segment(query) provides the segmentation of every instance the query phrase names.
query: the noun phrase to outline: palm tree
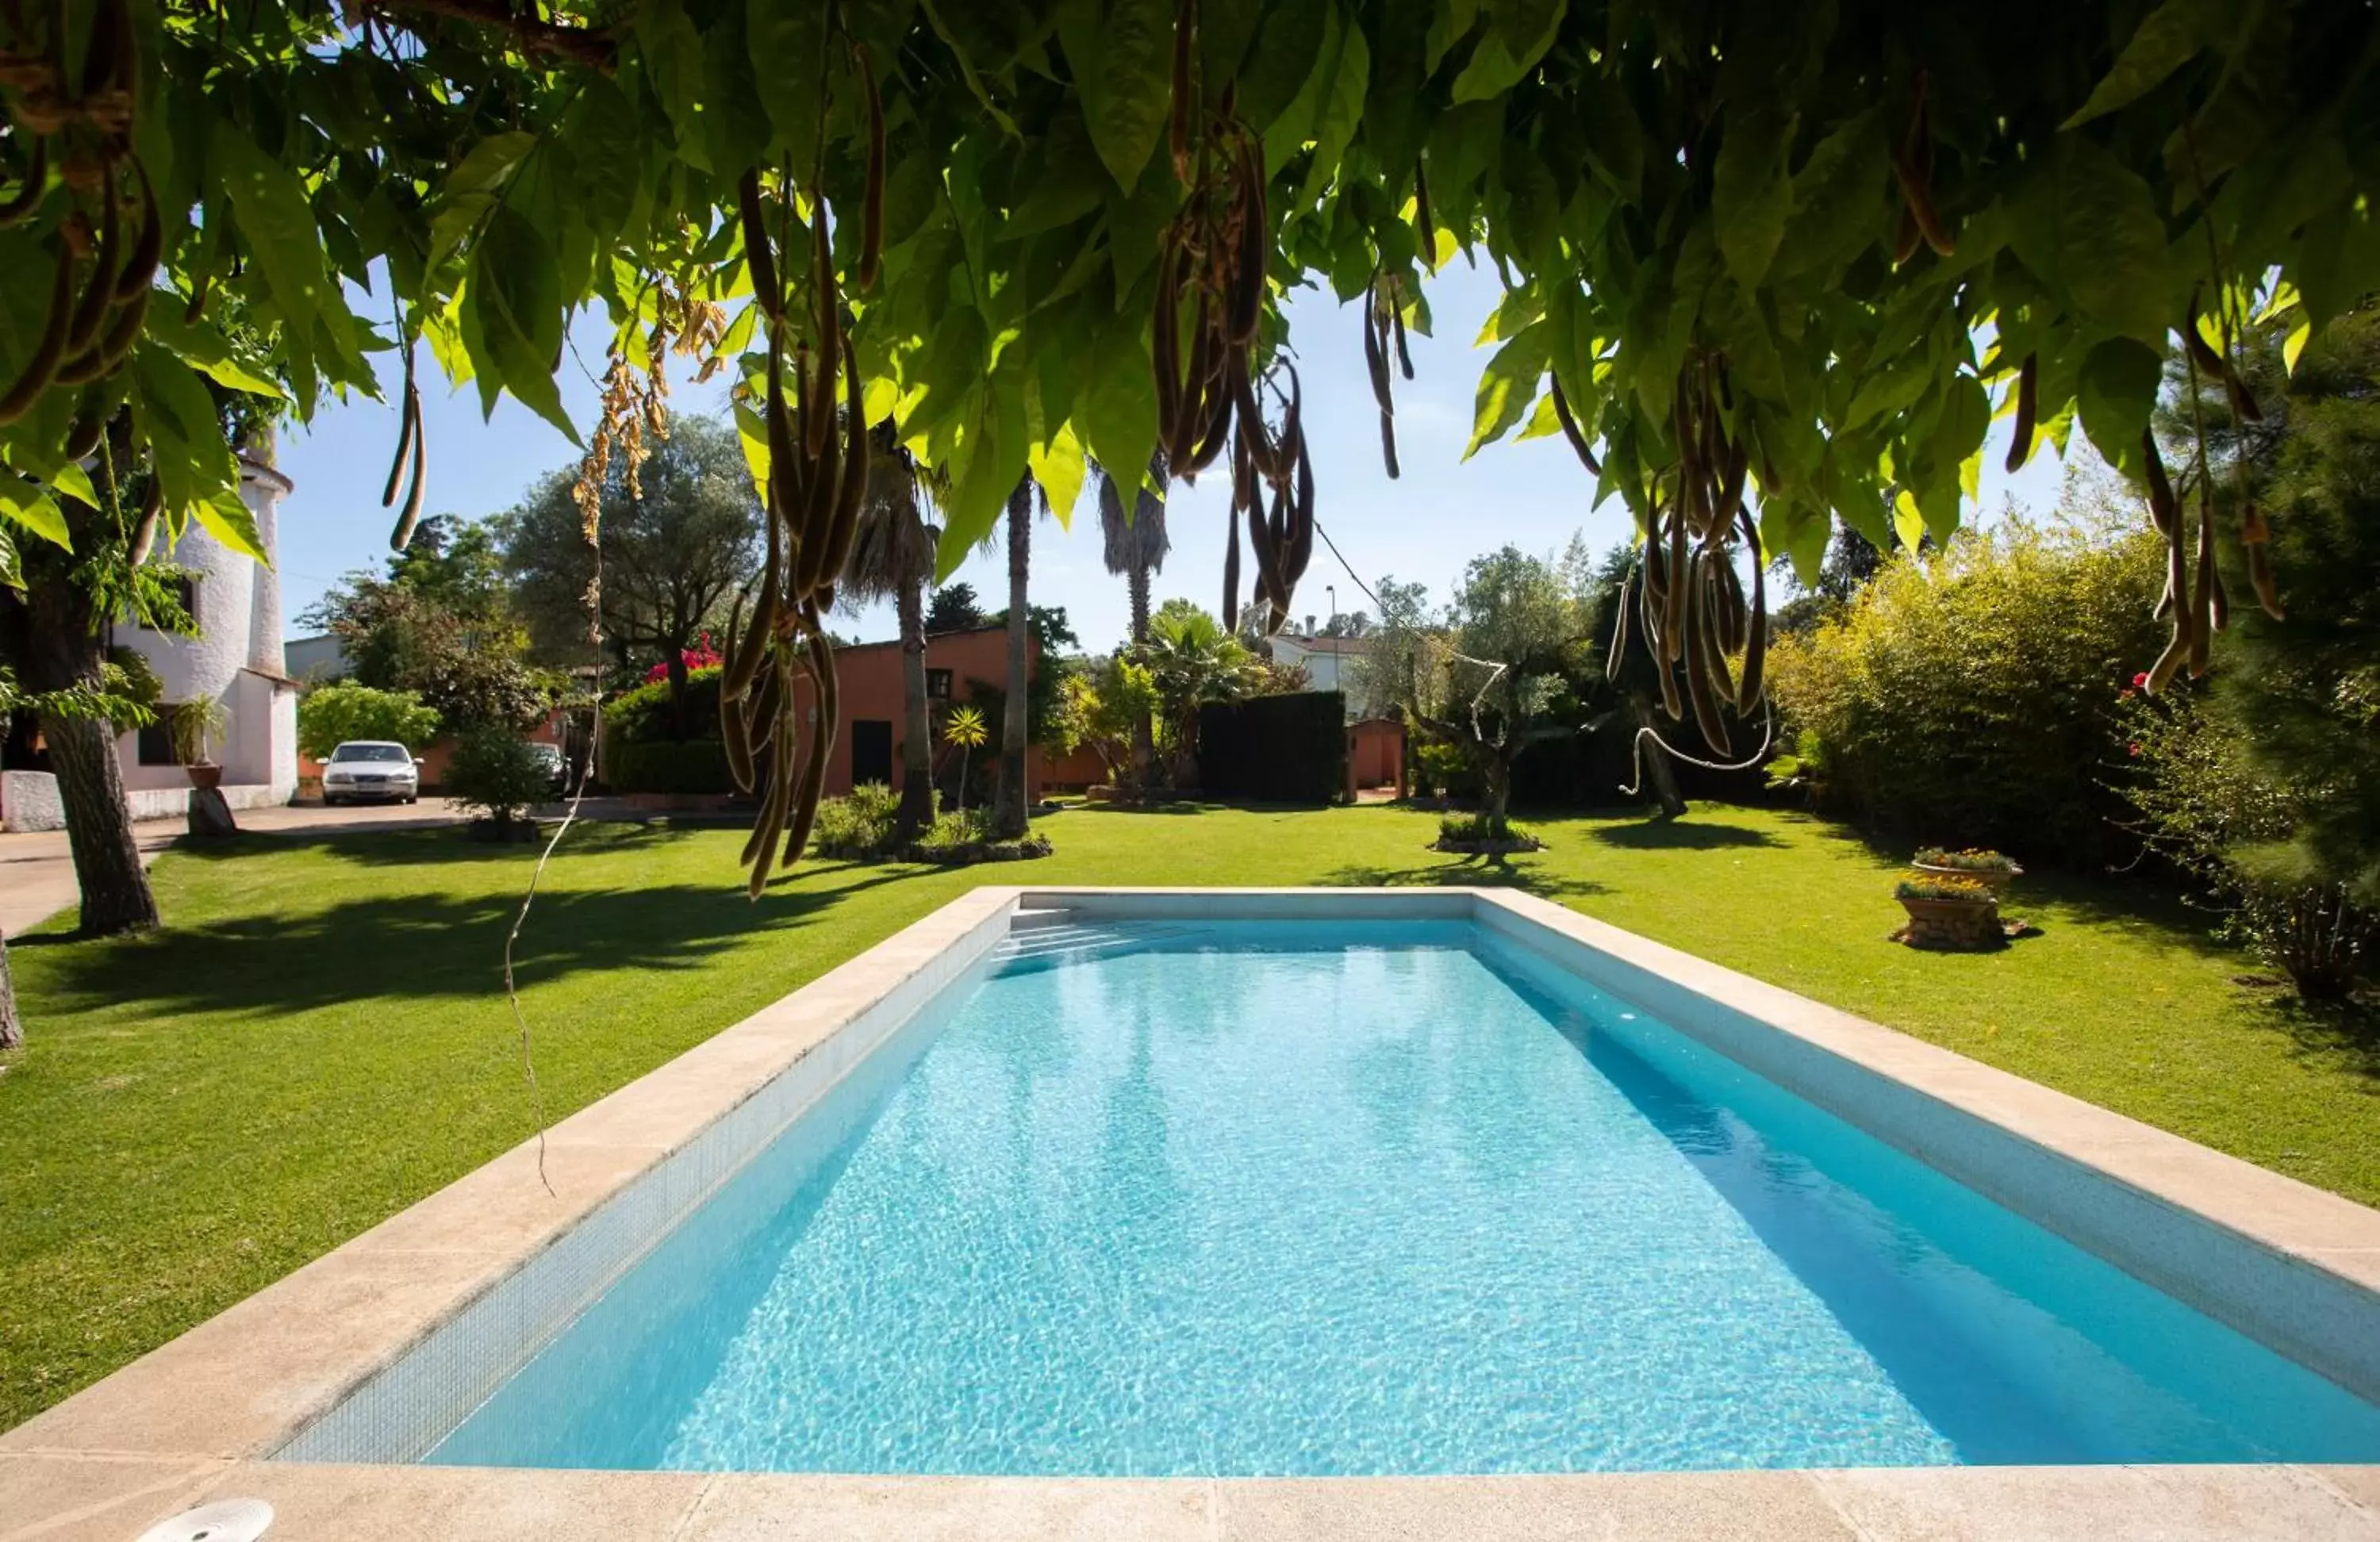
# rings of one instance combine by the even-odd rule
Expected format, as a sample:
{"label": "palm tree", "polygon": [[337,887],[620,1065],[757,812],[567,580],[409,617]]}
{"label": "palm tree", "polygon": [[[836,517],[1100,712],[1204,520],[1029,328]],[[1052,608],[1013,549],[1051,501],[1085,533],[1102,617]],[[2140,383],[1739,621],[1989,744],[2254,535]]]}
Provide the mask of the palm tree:
{"label": "palm tree", "polygon": [[1142,652],[1151,672],[1160,708],[1165,713],[1175,757],[1177,781],[1185,781],[1196,758],[1199,706],[1208,701],[1234,699],[1249,693],[1257,671],[1257,658],[1212,615],[1185,600],[1169,601],[1151,619],[1149,641]]}
{"label": "palm tree", "polygon": [[958,786],[957,812],[964,814],[968,758],[972,751],[985,743],[988,735],[980,710],[972,706],[958,706],[952,709],[946,719],[943,731],[945,742],[961,748],[962,756]]}
{"label": "palm tree", "polygon": [[[1093,462],[1098,481],[1105,562],[1109,572],[1127,577],[1131,610],[1131,642],[1135,650],[1144,650],[1148,642],[1151,581],[1170,552],[1165,500],[1144,485],[1137,489],[1131,518],[1126,518],[1122,492],[1116,480]],[[1135,781],[1147,784],[1153,748],[1152,723],[1145,711],[1134,724],[1132,752]],[[1169,471],[1161,450],[1152,454],[1148,468],[1150,480],[1160,487],[1166,485]]]}
{"label": "palm tree", "polygon": [[1006,624],[1007,661],[1007,692],[1004,705],[999,787],[991,832],[996,839],[1017,840],[1027,834],[1026,764],[1030,622],[1027,582],[1031,524],[1040,490],[1029,474],[1022,478],[1007,502],[1007,542],[1009,604]]}
{"label": "palm tree", "polygon": [[895,832],[905,840],[925,828],[934,820],[933,752],[926,669],[925,586],[933,577],[940,529],[926,518],[929,492],[914,459],[898,443],[889,418],[871,431],[874,442],[857,528],[841,577],[842,592],[860,603],[891,598],[896,604],[903,665],[903,788]]}

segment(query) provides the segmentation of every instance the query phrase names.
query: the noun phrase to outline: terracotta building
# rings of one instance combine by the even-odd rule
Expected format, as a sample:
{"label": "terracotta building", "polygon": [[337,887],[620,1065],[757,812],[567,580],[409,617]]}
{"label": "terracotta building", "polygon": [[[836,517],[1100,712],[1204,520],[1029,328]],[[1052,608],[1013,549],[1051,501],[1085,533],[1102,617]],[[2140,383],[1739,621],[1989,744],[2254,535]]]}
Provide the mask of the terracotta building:
{"label": "terracotta building", "polygon": [[[831,797],[846,795],[857,782],[876,781],[899,790],[903,783],[905,719],[900,644],[896,640],[839,647],[835,651],[840,686],[841,724],[827,769],[823,793]],[[1006,678],[1006,632],[994,626],[969,631],[935,634],[927,638],[928,695],[936,735],[933,762],[939,778],[955,774],[956,751],[940,742],[941,725],[945,709],[972,699],[971,681],[981,681],[998,688]],[[986,710],[987,744],[969,754],[969,765],[994,766],[998,761],[1002,725],[998,714]],[[1041,751],[1034,747],[1027,753],[1027,797],[1040,797],[1050,769]],[[806,722],[813,708],[806,682],[798,696]],[[1038,665],[1038,649],[1028,637],[1028,661]]]}

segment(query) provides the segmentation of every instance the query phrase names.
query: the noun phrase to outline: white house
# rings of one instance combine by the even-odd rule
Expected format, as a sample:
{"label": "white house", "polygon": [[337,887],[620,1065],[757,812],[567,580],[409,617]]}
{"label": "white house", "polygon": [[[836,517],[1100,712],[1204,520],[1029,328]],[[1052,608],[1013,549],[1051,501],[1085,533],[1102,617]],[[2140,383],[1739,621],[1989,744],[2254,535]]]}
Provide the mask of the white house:
{"label": "white house", "polygon": [[[189,779],[173,754],[165,722],[174,706],[205,696],[218,698],[229,719],[222,741],[211,753],[224,768],[222,790],[233,808],[264,807],[290,802],[297,788],[297,685],[285,668],[280,591],[275,568],[223,545],[192,520],[169,553],[169,560],[188,572],[186,605],[197,625],[196,636],[181,637],[119,623],[113,640],[141,652],[162,681],[161,710],[155,725],[119,736],[118,754],[128,797],[135,819],[173,817],[187,804]],[[294,484],[271,465],[242,455],[240,492],[269,559],[277,553],[277,509]]]}
{"label": "white house", "polygon": [[[1316,634],[1309,618],[1304,635],[1289,628],[1269,639],[1273,659],[1278,665],[1301,667],[1306,672],[1312,690],[1354,692],[1352,662],[1371,653],[1372,640],[1365,637],[1337,637]],[[1356,704],[1350,700],[1351,713]]]}

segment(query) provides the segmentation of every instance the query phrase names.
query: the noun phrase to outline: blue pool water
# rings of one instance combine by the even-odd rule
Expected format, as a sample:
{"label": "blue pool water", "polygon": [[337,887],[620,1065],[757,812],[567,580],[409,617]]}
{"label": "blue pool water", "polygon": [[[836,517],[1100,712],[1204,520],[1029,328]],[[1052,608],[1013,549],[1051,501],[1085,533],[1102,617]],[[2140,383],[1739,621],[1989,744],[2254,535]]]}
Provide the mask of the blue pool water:
{"label": "blue pool water", "polygon": [[1357,1475],[1952,1463],[2380,1460],[2380,1411],[1550,965],[1465,923],[1264,923],[1118,928],[1099,946],[1007,960],[907,1027],[757,1160],[431,1453],[447,1463],[933,1474]]}

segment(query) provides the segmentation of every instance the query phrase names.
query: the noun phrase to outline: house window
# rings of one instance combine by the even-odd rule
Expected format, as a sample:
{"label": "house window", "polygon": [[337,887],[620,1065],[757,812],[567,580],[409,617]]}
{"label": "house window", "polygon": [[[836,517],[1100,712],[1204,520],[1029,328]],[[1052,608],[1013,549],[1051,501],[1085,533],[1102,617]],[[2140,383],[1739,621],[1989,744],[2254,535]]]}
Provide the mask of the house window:
{"label": "house window", "polygon": [[953,671],[945,668],[929,668],[927,672],[927,696],[933,700],[947,701],[951,698],[953,687]]}
{"label": "house window", "polygon": [[186,616],[195,625],[198,617],[198,578],[186,575],[176,581],[176,599]]}
{"label": "house window", "polygon": [[174,708],[162,705],[157,708],[152,722],[139,728],[137,741],[137,762],[142,766],[172,766],[178,763],[171,739],[171,718]]}

